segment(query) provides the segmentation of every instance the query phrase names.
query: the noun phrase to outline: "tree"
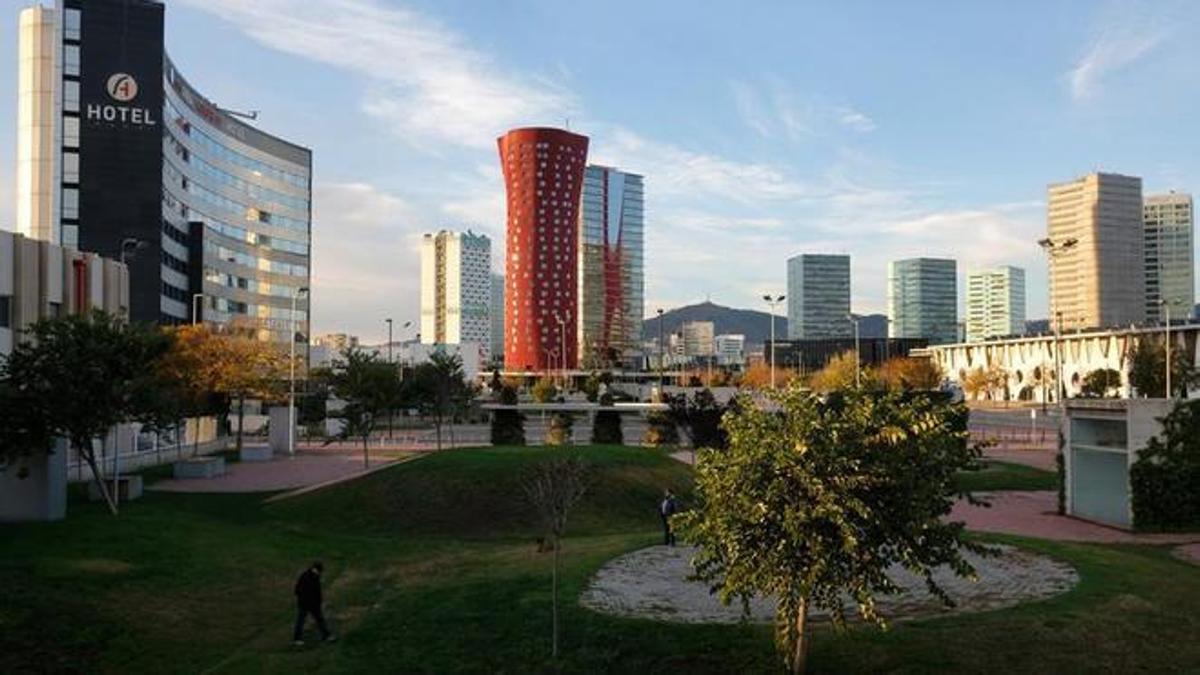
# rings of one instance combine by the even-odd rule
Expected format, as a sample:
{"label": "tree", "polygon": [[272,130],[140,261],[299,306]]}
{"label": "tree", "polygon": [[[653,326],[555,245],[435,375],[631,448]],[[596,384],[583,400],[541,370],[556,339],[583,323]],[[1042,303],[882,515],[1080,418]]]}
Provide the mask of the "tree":
{"label": "tree", "polygon": [[552,572],[552,658],[558,658],[559,646],[558,576],[561,540],[566,528],[567,518],[572,508],[585,494],[587,486],[588,465],[578,457],[552,459],[537,463],[522,480],[522,488],[527,500],[532,507],[544,531],[548,534],[553,553]]}
{"label": "tree", "polygon": [[1007,381],[1007,375],[1003,369],[995,365],[986,367],[978,367],[968,372],[965,377],[962,384],[964,392],[974,400],[990,399],[995,400],[1002,398],[1002,394]]}
{"label": "tree", "polygon": [[276,345],[250,337],[240,336],[228,336],[220,341],[229,352],[228,362],[236,366],[224,371],[219,391],[237,403],[236,449],[240,452],[243,442],[244,401],[248,398],[269,400],[284,397],[286,381],[289,375],[289,357]]}
{"label": "tree", "polygon": [[1120,388],[1121,384],[1120,374],[1117,370],[1109,368],[1091,370],[1083,379],[1081,386],[1081,394],[1086,397],[1097,398],[1107,398],[1115,395]]}
{"label": "tree", "polygon": [[599,399],[600,409],[596,412],[593,424],[592,442],[598,444],[622,445],[624,441],[620,414],[613,409],[613,398],[611,394],[606,393],[601,395]]}
{"label": "tree", "polygon": [[930,358],[896,357],[888,360],[879,366],[876,372],[877,379],[888,389],[894,391],[929,391],[938,390],[943,380],[943,375],[939,367]]}
{"label": "tree", "polygon": [[688,438],[693,448],[709,447],[716,448],[726,448],[728,443],[728,437],[720,424],[727,408],[718,403],[710,390],[704,389],[694,394],[689,398],[686,394],[668,395],[664,401],[669,407],[668,415],[674,423]]}
{"label": "tree", "polygon": [[644,443],[653,446],[671,446],[678,445],[679,441],[678,430],[674,421],[668,411],[655,410],[648,413],[646,417],[647,427],[644,437]]}
{"label": "tree", "polygon": [[[438,449],[442,449],[442,429],[446,420],[450,419],[452,423],[471,401],[474,395],[474,389],[467,384],[462,369],[462,362],[459,356],[435,351],[430,357],[430,361],[419,365],[414,369],[413,376],[405,381],[412,387],[406,393],[409,398],[416,401],[420,410],[434,421]],[[451,435],[454,430],[451,423]]]}
{"label": "tree", "polygon": [[0,361],[0,473],[17,466],[17,476],[22,479],[28,475],[27,458],[52,452],[55,436],[52,423],[38,398],[39,389],[22,386],[7,375],[4,361]]}
{"label": "tree", "polygon": [[329,380],[329,388],[332,395],[344,402],[344,406],[334,416],[344,421],[339,438],[344,439],[361,438],[363,452],[364,468],[369,468],[369,440],[379,421],[387,415],[397,397],[400,384],[397,371],[392,365],[380,360],[376,353],[363,351],[357,347],[350,347],[343,352],[340,359],[334,361]]}
{"label": "tree", "polygon": [[532,387],[531,394],[534,401],[540,403],[546,403],[551,401],[557,396],[557,388],[553,380],[548,377],[542,377]]}
{"label": "tree", "polygon": [[[181,393],[178,424],[182,424],[184,417],[211,414],[224,414],[229,409],[228,384],[232,372],[238,368],[235,352],[229,348],[226,337],[217,333],[205,323],[177,327],[171,330],[173,338],[172,348],[165,356],[160,368],[161,374],[165,379],[175,382]],[[197,454],[199,449],[199,432],[194,437],[193,454]]]}
{"label": "tree", "polygon": [[[1137,340],[1127,356],[1130,364],[1130,383],[1140,397],[1162,397],[1166,394],[1165,347],[1162,341],[1142,338]],[[1186,397],[1188,388],[1198,379],[1195,369],[1186,349],[1172,349],[1172,387],[1174,396]]]}
{"label": "tree", "polygon": [[[525,446],[524,415],[518,410],[510,409],[492,411],[490,441],[495,446],[511,445],[520,446]],[[500,384],[498,402],[503,405],[516,406],[519,400],[516,390],[508,385]]]}
{"label": "tree", "polygon": [[1174,529],[1188,531],[1200,527],[1200,401],[1178,400],[1171,412],[1162,419],[1162,430],[1159,435],[1149,440],[1130,469],[1131,502],[1134,524],[1139,529]]}
{"label": "tree", "polygon": [[700,450],[696,465],[696,509],[676,516],[676,523],[685,538],[700,547],[694,561],[697,577],[710,583],[723,602],[755,595],[772,596],[777,600],[775,641],[788,668],[795,674],[805,670],[808,614],[812,607],[828,610],[836,628],[845,627],[846,613],[842,598],[849,596],[862,619],[884,626],[886,620],[876,612],[875,595],[898,591],[887,570],[896,562],[925,579],[929,591],[949,605],[951,601],[933,579],[932,572],[944,564],[965,577],[974,573],[959,549],[984,550],[963,540],[963,524],[943,521],[958,496],[955,473],[975,464],[980,450],[968,445],[966,406],[949,403],[944,395],[879,393],[854,390],[825,397],[792,388],[767,395],[771,406],[760,407],[747,397],[724,421],[731,441],[728,451]]}
{"label": "tree", "polygon": [[94,439],[100,439],[102,453],[111,428],[144,414],[144,390],[158,386],[157,363],[171,347],[171,337],[153,326],[125,324],[111,315],[97,311],[87,316],[70,316],[40,321],[28,329],[27,339],[16,346],[4,364],[5,396],[15,399],[30,418],[18,433],[34,443],[34,451],[43,451],[46,432],[64,437],[91,468],[93,480],[113,515],[117,514],[116,504],[103,478],[103,471],[96,457]]}
{"label": "tree", "polygon": [[[765,363],[757,363],[747,368],[738,381],[740,387],[765,390],[770,388],[771,382],[769,361]],[[799,375],[794,371],[777,364],[775,376],[776,380],[776,386],[781,387],[788,386]]]}
{"label": "tree", "polygon": [[868,388],[872,386],[872,377],[868,370],[859,364],[857,355],[854,350],[847,350],[835,356],[820,370],[812,374],[809,379],[809,387],[814,391],[825,393],[853,389],[856,385],[856,378],[860,379],[863,388]]}

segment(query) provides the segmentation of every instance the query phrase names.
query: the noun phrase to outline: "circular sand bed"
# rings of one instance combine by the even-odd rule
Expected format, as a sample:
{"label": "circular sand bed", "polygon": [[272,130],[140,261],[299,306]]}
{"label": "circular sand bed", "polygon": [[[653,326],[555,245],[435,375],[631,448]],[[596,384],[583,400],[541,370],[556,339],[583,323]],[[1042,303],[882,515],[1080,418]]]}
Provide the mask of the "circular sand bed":
{"label": "circular sand bed", "polygon": [[[696,551],[689,547],[654,546],[627,554],[611,561],[601,568],[581,597],[581,604],[596,611],[622,616],[689,623],[735,623],[742,619],[740,602],[724,607],[704,583],[686,579],[692,572],[691,559]],[[1069,565],[1010,546],[996,546],[1000,555],[983,557],[968,553],[964,555],[977,571],[978,581],[959,578],[948,569],[939,569],[933,577],[956,603],[956,608],[948,609],[926,590],[923,580],[898,567],[888,573],[903,590],[895,595],[878,597],[879,613],[891,620],[997,609],[1053,596],[1071,589],[1078,581],[1078,574]],[[774,602],[755,598],[750,605],[750,621],[769,622],[774,619]],[[819,619],[824,612],[815,611],[813,615]]]}

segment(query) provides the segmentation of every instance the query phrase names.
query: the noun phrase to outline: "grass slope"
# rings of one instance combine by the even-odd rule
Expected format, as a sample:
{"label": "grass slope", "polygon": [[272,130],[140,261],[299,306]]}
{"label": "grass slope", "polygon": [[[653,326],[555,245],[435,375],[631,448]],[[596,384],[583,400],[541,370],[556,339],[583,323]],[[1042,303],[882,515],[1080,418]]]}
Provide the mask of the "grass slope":
{"label": "grass slope", "polygon": [[[592,447],[584,451],[595,464],[594,489],[573,519],[563,553],[563,659],[549,662],[549,555],[537,553],[532,539],[539,534],[520,505],[517,477],[531,463],[565,452],[554,448],[455,450],[405,464],[332,489],[264,507],[259,496],[149,494],[112,520],[96,505],[72,504],[71,518],[64,523],[0,527],[0,577],[5,580],[0,612],[0,672],[611,672],[774,672],[776,664],[766,626],[687,626],[621,619],[591,613],[573,602],[592,573],[615,555],[658,541],[656,502],[664,484],[686,492],[691,471],[656,450]],[[899,624],[886,634],[864,628],[842,636],[819,630],[811,655],[814,672],[1151,672],[1193,670],[1200,666],[1199,571],[1155,548],[1065,544],[1006,539],[1071,562],[1083,576],[1078,590],[1048,601],[997,612]],[[298,569],[315,556],[326,560],[328,612],[343,641],[294,651],[288,644],[292,613],[291,586]]]}
{"label": "grass slope", "polygon": [[979,470],[962,472],[956,477],[960,490],[977,492],[1011,490],[1021,491],[1044,490],[1057,490],[1057,475],[1053,472],[1024,465],[987,459],[982,461],[982,466]]}

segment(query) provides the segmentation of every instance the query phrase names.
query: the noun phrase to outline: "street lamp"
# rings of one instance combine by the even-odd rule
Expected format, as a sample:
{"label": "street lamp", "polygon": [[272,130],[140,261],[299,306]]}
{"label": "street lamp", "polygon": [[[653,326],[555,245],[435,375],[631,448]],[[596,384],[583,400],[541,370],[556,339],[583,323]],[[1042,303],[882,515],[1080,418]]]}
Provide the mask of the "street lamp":
{"label": "street lamp", "polygon": [[560,353],[561,375],[562,384],[564,392],[567,388],[567,356],[565,327],[566,323],[570,318],[569,314],[564,317],[557,310],[553,312],[553,317],[559,326],[560,338]]}
{"label": "street lamp", "polygon": [[770,351],[770,385],[773,390],[775,387],[775,352],[776,348],[775,329],[775,307],[785,299],[785,295],[779,295],[775,298],[768,294],[761,297],[765,300],[770,307],[770,340],[771,344]]}
{"label": "street lamp", "polygon": [[659,360],[658,364],[659,376],[659,387],[660,397],[664,384],[664,377],[663,370],[665,361],[664,338],[664,320],[663,318],[664,310],[660,307],[657,311],[659,328]]}
{"label": "street lamp", "polygon": [[1166,398],[1171,399],[1173,394],[1171,384],[1172,369],[1171,358],[1171,332],[1170,301],[1166,299],[1161,299],[1157,302],[1164,308],[1165,314],[1165,380]]}
{"label": "street lamp", "polygon": [[853,323],[854,331],[854,347],[856,363],[855,380],[856,389],[861,388],[861,361],[859,319],[861,318],[852,313],[847,315],[847,319]]}
{"label": "street lamp", "polygon": [[294,457],[295,451],[294,443],[295,427],[296,422],[295,415],[295,357],[297,301],[299,296],[309,292],[309,287],[297,287],[292,294],[290,340],[289,338],[290,350],[289,402],[288,449],[289,457]]}
{"label": "street lamp", "polygon": [[[1078,243],[1078,239],[1071,237],[1058,240],[1048,237],[1038,240],[1039,245],[1047,255],[1050,269],[1050,288],[1052,310],[1055,304],[1054,299],[1056,285],[1055,280],[1056,275],[1053,263],[1055,259],[1075,247]],[[1055,360],[1056,398],[1061,404],[1063,389],[1061,378],[1060,338],[1062,323],[1062,314],[1061,310],[1055,310],[1054,317],[1057,321],[1057,329],[1055,335],[1055,347],[1054,352]]]}

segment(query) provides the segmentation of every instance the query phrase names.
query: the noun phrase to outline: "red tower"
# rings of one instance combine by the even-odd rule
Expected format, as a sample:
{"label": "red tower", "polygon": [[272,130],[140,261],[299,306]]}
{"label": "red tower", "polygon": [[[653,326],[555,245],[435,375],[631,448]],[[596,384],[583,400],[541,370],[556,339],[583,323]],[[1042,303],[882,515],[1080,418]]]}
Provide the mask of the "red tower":
{"label": "red tower", "polygon": [[508,370],[544,370],[577,366],[578,285],[577,280],[578,215],[583,177],[587,159],[588,138],[557,128],[520,128],[509,132],[497,140],[507,193],[505,297],[505,365]]}

